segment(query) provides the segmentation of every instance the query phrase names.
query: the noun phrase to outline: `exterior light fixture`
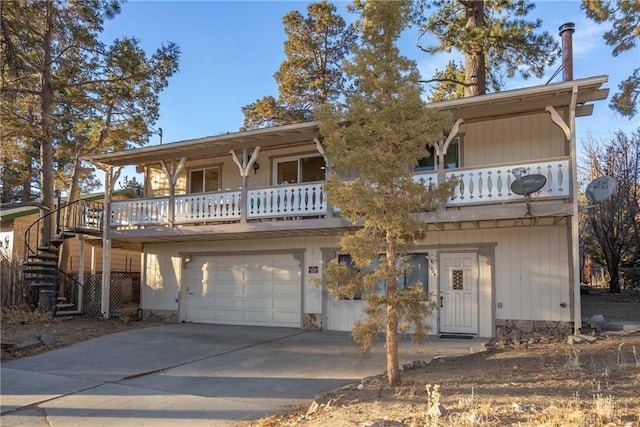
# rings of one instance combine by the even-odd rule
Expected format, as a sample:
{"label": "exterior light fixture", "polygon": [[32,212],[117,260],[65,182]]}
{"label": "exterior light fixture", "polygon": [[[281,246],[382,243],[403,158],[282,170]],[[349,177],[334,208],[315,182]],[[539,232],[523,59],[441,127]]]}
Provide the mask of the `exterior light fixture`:
{"label": "exterior light fixture", "polygon": [[255,162],[253,165],[254,174],[257,174],[257,172],[260,167],[258,162]]}

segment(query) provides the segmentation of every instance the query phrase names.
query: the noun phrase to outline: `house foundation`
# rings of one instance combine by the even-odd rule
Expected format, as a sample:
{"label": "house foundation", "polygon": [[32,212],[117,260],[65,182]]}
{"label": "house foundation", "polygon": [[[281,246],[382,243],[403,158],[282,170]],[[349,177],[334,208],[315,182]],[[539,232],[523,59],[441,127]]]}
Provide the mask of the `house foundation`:
{"label": "house foundation", "polygon": [[572,334],[573,328],[573,322],[557,321],[510,320],[496,319],[496,341],[504,343],[541,343],[562,341]]}

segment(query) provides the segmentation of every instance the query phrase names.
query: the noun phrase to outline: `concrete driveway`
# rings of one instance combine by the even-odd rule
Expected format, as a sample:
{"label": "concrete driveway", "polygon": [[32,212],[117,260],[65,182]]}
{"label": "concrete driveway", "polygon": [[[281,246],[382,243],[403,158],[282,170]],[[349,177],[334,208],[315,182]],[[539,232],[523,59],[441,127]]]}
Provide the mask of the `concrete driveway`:
{"label": "concrete driveway", "polygon": [[[1,381],[0,426],[66,427],[131,426],[187,426],[191,427],[228,425],[241,420],[254,419],[282,411],[285,406],[309,403],[316,395],[382,372],[385,368],[384,347],[381,341],[367,357],[361,355],[347,332],[308,332],[295,329],[194,324],[173,324],[132,330],[100,337],[64,348],[2,364]],[[418,345],[407,342],[401,344],[401,363],[410,363],[415,360],[430,360],[434,357],[465,354],[479,349],[483,340],[444,340],[433,338],[428,344]]]}

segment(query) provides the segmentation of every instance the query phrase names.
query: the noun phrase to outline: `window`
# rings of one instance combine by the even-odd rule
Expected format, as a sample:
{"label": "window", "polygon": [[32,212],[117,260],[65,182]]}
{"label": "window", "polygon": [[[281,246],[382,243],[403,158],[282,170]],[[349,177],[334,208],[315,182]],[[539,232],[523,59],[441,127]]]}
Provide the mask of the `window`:
{"label": "window", "polygon": [[326,169],[324,157],[316,155],[295,158],[278,159],[275,161],[274,174],[274,181],[277,185],[302,183],[306,182],[323,181],[326,179]]}
{"label": "window", "polygon": [[[404,274],[398,277],[398,285],[402,288],[412,283],[421,282],[423,287],[423,291],[426,295],[428,291],[428,254],[424,253],[416,253],[407,256],[407,263],[410,267],[410,273],[406,275]],[[338,257],[338,262],[347,266],[354,270],[358,270],[351,259],[350,255],[341,253]],[[366,269],[374,269],[378,267],[379,263],[383,260],[384,256],[380,254]],[[378,284],[378,293],[386,294],[387,283],[381,280]],[[353,299],[358,300],[362,299],[362,296],[359,294]]]}
{"label": "window", "polygon": [[[460,137],[456,137],[449,145],[446,153],[444,157],[444,165],[445,169],[451,169],[460,167]],[[429,157],[419,160],[418,165],[413,171],[422,171],[435,170],[435,165],[438,160],[435,154],[435,148],[429,145],[428,149],[429,153]]]}
{"label": "window", "polygon": [[189,193],[198,193],[214,191],[219,191],[220,187],[219,172],[219,167],[213,167],[211,168],[195,169],[190,171],[189,176]]}

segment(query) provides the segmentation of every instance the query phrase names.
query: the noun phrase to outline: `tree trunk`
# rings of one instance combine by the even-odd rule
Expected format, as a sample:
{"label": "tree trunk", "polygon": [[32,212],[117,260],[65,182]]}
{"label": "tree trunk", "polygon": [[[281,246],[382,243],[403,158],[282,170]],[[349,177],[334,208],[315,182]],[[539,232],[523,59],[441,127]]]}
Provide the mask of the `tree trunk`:
{"label": "tree trunk", "polygon": [[[71,177],[71,186],[69,190],[69,196],[68,203],[72,203],[80,199],[79,183],[81,170],[81,155],[79,150],[76,150],[73,169]],[[69,259],[70,257],[69,244],[63,243],[60,257],[59,266],[64,272],[69,272],[70,266]],[[78,213],[76,209],[71,209],[71,211],[66,213],[68,216],[74,212]],[[73,219],[69,218],[67,219],[71,220]]]}
{"label": "tree trunk", "polygon": [[[41,201],[46,213],[52,212],[55,204],[54,195],[53,162],[53,133],[52,108],[53,101],[52,78],[52,66],[53,16],[54,3],[48,0],[45,4],[45,20],[46,18],[44,38],[43,65],[41,72],[42,89],[41,100],[41,121],[42,129],[40,153],[41,161]],[[48,243],[48,239],[52,236],[52,231],[53,227],[52,220],[55,215],[49,215],[43,223],[41,231],[42,239],[47,239],[42,243]]]}
{"label": "tree trunk", "polygon": [[619,272],[618,268],[615,268],[614,271],[609,271],[610,276],[609,291],[611,293],[620,293],[621,289],[619,279]]}
{"label": "tree trunk", "polygon": [[[386,353],[386,362],[388,379],[390,386],[397,386],[401,385],[398,351],[398,314],[394,303],[387,303],[386,312],[386,341],[385,345]],[[395,245],[391,237],[387,233],[386,254],[387,269],[395,269],[396,261],[396,250]],[[387,280],[387,295],[388,299],[395,300],[398,292],[397,280],[394,275],[392,279],[390,276]]]}
{"label": "tree trunk", "polygon": [[[483,48],[483,44],[481,40],[475,40],[470,43],[468,50],[465,50],[465,83],[469,86],[465,86],[464,93],[465,97],[481,95],[486,93],[486,79],[485,56]],[[466,3],[466,15],[467,19],[466,26],[468,28],[484,27],[486,24],[484,16],[484,0],[476,0],[471,2]]]}

